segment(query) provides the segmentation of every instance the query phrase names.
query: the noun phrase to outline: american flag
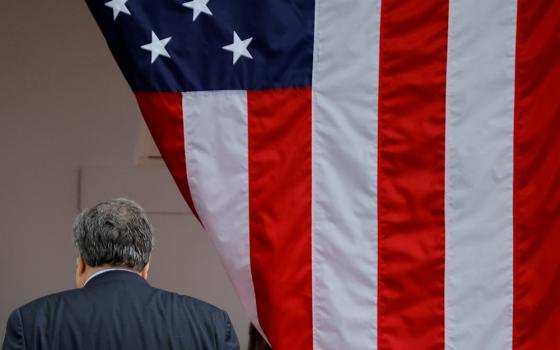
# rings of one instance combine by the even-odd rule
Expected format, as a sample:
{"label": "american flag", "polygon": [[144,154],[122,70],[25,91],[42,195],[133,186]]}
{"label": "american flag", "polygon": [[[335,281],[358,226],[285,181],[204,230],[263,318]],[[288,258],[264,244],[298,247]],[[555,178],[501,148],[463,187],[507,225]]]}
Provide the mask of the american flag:
{"label": "american flag", "polygon": [[248,314],[276,350],[306,349],[327,350],[365,349],[560,350],[560,0],[86,0],[135,96],[139,106],[166,162],[188,204],[212,238]]}

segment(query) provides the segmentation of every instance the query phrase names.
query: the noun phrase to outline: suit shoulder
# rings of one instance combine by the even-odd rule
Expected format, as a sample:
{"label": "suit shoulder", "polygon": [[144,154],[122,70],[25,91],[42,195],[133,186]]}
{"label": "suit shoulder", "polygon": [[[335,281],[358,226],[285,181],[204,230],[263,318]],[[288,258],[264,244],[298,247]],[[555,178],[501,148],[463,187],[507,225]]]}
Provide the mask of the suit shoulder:
{"label": "suit shoulder", "polygon": [[82,292],[78,289],[72,289],[68,290],[50,294],[36,299],[25,304],[18,308],[22,314],[26,314],[31,312],[49,307],[55,306],[68,300],[78,297]]}
{"label": "suit shoulder", "polygon": [[[219,349],[235,349],[239,350],[239,346],[236,334],[228,315],[227,312],[216,306],[209,303],[193,297],[159,289],[156,291],[161,294],[161,299],[165,299],[164,303],[166,308],[171,310],[180,322],[182,328],[189,328],[200,337],[203,333],[207,338],[209,343],[219,342]],[[189,322],[189,320],[196,320],[196,322]]]}
{"label": "suit shoulder", "polygon": [[227,314],[225,311],[218,307],[209,303],[191,296],[181,294],[156,288],[156,289],[164,298],[168,298],[174,302],[172,303],[179,303],[185,307],[192,310],[202,314],[211,315],[215,317],[222,317]]}

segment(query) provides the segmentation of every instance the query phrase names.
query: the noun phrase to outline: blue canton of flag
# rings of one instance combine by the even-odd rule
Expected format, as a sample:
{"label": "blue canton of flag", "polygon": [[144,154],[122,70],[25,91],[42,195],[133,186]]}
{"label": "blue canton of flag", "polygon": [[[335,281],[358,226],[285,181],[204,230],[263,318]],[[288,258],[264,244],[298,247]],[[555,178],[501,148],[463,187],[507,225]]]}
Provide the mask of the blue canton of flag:
{"label": "blue canton of flag", "polygon": [[86,0],[129,84],[135,92],[174,92],[224,90],[246,90],[305,87],[311,85],[313,51],[314,1],[298,0],[142,0]]}

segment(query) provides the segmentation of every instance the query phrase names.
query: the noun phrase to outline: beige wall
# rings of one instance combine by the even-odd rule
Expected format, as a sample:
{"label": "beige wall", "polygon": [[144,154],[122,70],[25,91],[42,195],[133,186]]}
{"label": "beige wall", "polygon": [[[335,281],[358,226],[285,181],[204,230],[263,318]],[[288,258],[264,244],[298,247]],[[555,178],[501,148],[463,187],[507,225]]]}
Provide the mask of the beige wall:
{"label": "beige wall", "polygon": [[[78,210],[79,190],[79,169],[83,167],[135,166],[135,149],[141,123],[140,116],[132,95],[111,57],[95,24],[82,0],[0,0],[0,324],[0,335],[3,339],[6,318],[12,309],[39,296],[72,287],[75,252],[71,242],[71,224]],[[187,215],[154,214],[150,216],[156,229],[157,244],[153,259],[152,283],[157,286],[196,296],[219,305],[230,313],[241,339],[245,344],[247,321],[210,242],[192,217]]]}

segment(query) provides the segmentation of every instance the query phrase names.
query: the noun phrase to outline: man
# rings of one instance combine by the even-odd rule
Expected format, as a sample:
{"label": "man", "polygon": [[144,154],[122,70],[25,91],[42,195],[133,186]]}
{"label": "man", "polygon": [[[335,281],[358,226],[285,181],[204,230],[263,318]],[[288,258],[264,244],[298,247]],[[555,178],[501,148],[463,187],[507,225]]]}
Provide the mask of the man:
{"label": "man", "polygon": [[78,289],[66,291],[36,300],[14,311],[8,321],[3,350],[22,349],[62,350],[67,349],[78,350],[147,349],[239,349],[237,338],[228,316],[224,311],[198,300],[151,287],[146,281],[149,269],[149,261],[153,243],[151,228],[143,211],[136,203],[122,198],[101,203],[93,208],[83,211],[76,219],[73,230],[74,241],[79,251],[76,270],[76,284]]}

